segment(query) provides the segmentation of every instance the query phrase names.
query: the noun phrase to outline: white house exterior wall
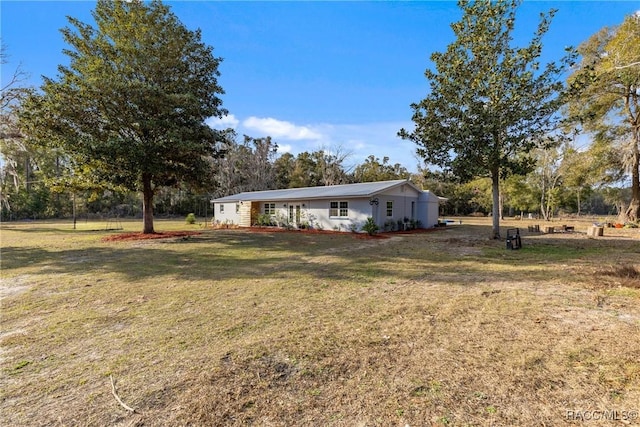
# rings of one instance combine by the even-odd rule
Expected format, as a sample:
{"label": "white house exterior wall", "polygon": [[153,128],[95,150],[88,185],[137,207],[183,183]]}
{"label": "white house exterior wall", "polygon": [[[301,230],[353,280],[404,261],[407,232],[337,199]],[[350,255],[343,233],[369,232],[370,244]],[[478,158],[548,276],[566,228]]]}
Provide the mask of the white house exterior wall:
{"label": "white house exterior wall", "polygon": [[431,228],[437,225],[439,213],[439,198],[429,191],[425,191],[419,196],[418,207],[417,206],[419,218],[424,218],[422,226],[425,228]]}
{"label": "white house exterior wall", "polygon": [[[413,215],[411,211],[411,204],[413,201],[414,207],[418,199],[417,197],[408,197],[388,196],[385,195],[378,197],[380,203],[376,206],[378,213],[379,225],[383,225],[387,220],[393,220],[395,221],[406,218],[413,219],[417,219],[415,209],[414,210]],[[387,202],[392,202],[392,217],[387,217]]]}
{"label": "white house exterior wall", "polygon": [[[287,204],[286,208],[282,207],[282,212],[286,214],[288,219],[288,205],[301,206],[301,222],[307,222],[316,228],[320,228],[326,230],[334,230],[336,229],[345,231],[350,230],[351,224],[356,223],[361,226],[371,214],[371,206],[368,199],[355,199],[337,198],[334,200],[321,200],[299,201],[281,202]],[[348,202],[348,217],[330,217],[329,214],[331,201],[339,202],[344,201]],[[275,210],[279,211],[280,207]]]}
{"label": "white house exterior wall", "polygon": [[[237,225],[240,224],[240,215],[236,211],[236,202],[232,203],[218,203],[214,204],[214,220],[224,224],[224,223],[233,224]],[[223,205],[223,210],[221,213],[220,208]]]}
{"label": "white house exterior wall", "polygon": [[[420,221],[420,226],[424,228],[430,228],[436,225],[438,221],[439,205],[439,198],[429,191],[420,191],[409,185],[401,185],[370,197],[342,197],[305,200],[264,200],[224,202],[214,202],[214,220],[219,223],[227,223],[243,226],[250,226],[257,218],[257,213],[263,214],[265,203],[275,203],[275,219],[289,219],[289,206],[300,207],[300,223],[293,225],[298,226],[306,223],[320,229],[349,231],[354,223],[360,227],[366,222],[368,217],[373,217],[378,226],[383,230],[385,222],[391,220],[395,223],[406,218]],[[342,218],[329,216],[330,206],[331,201],[338,202],[344,201],[348,202],[348,217]],[[393,203],[392,217],[387,217],[387,205],[389,201]],[[223,212],[220,212],[220,206],[224,206]],[[370,202],[377,199],[377,204]]]}
{"label": "white house exterior wall", "polygon": [[418,198],[419,194],[414,188],[408,185],[402,185],[398,187],[387,191],[381,194],[385,195],[403,197],[413,197]]}

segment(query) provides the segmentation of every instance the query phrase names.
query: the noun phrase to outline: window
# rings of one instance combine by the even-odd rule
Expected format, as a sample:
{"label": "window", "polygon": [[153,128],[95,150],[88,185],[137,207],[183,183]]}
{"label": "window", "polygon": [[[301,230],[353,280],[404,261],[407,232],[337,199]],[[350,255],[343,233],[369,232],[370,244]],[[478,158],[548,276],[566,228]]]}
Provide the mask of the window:
{"label": "window", "polygon": [[348,202],[344,201],[330,201],[329,217],[348,217]]}
{"label": "window", "polygon": [[264,206],[264,214],[271,215],[275,215],[276,212],[275,207],[275,203],[265,203]]}
{"label": "window", "polygon": [[236,203],[236,214],[239,214],[240,212],[240,204],[238,203]]}
{"label": "window", "polygon": [[386,216],[388,217],[392,217],[393,215],[393,201],[387,201],[386,204]]}
{"label": "window", "polygon": [[222,215],[224,212],[224,204],[220,204],[219,207],[219,211]]}

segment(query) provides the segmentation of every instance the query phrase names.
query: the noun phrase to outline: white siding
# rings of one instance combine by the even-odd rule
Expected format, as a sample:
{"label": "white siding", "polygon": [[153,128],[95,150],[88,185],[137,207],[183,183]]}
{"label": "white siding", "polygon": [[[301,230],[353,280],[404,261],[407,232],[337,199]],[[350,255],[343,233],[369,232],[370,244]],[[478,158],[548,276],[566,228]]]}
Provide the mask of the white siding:
{"label": "white siding", "polygon": [[[214,222],[225,223],[239,225],[240,223],[240,214],[236,212],[236,203],[234,202],[232,203],[214,203]],[[221,206],[224,206],[223,212],[219,211]]]}
{"label": "white siding", "polygon": [[429,191],[424,191],[420,196],[418,204],[418,215],[422,223],[422,227],[427,228],[432,228],[437,225],[438,221],[439,211],[439,198]]}
{"label": "white siding", "polygon": [[[275,203],[275,209],[274,218],[281,220],[289,220],[290,206],[294,206],[294,224],[296,207],[300,206],[300,221],[295,226],[308,223],[316,229],[350,231],[353,224],[356,224],[359,231],[369,216],[373,218],[382,231],[385,221],[391,220],[395,223],[405,218],[419,220],[422,228],[430,228],[437,224],[439,211],[439,198],[432,193],[419,191],[409,185],[402,185],[387,192],[378,194],[372,198],[378,200],[377,204],[372,204],[368,197],[348,198],[344,197],[316,200],[282,200],[274,201],[268,200],[249,202],[238,202],[239,212],[236,212],[236,202],[214,203],[214,220],[223,223],[230,223],[244,227],[253,225],[258,215],[264,213],[264,203]],[[348,202],[348,217],[330,217],[330,205],[331,201],[338,202],[344,201]],[[393,210],[391,218],[386,215],[388,201],[393,202]],[[220,205],[224,206],[224,211],[220,212]]]}
{"label": "white siding", "polygon": [[[352,224],[357,224],[359,230],[368,217],[372,216],[372,209],[368,199],[353,199],[337,198],[329,200],[313,200],[305,203],[307,208],[304,211],[310,223],[316,228],[320,228],[326,230],[334,230],[349,231]],[[348,202],[348,216],[343,218],[333,217],[329,215],[331,201],[339,202],[344,201]]]}
{"label": "white siding", "polygon": [[[426,227],[425,221],[419,216],[418,207],[418,201],[421,193],[417,191],[412,187],[408,185],[403,185],[390,191],[377,195],[378,205],[374,207],[374,214],[373,216],[381,230],[384,229],[385,222],[392,221],[396,224],[399,220],[402,221],[406,218],[410,220],[420,220],[422,227]],[[387,202],[392,202],[392,216],[387,216]]]}

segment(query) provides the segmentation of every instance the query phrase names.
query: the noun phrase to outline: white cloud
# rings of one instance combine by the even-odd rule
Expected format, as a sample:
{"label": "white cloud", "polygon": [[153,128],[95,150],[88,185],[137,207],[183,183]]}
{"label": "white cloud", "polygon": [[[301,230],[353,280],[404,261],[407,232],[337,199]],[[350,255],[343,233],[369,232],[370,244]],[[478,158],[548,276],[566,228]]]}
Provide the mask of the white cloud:
{"label": "white cloud", "polygon": [[[363,163],[371,154],[381,161],[388,156],[390,164],[399,163],[410,171],[415,171],[420,161],[416,158],[415,151],[416,147],[414,143],[402,139],[397,136],[397,132],[402,128],[411,129],[413,125],[412,122],[378,122],[374,123],[344,124],[315,124],[310,126],[314,131],[322,135],[321,139],[308,142],[304,148],[298,151],[314,151],[320,149],[327,151],[339,149],[343,152],[351,153],[346,162],[351,166]],[[296,149],[291,153],[296,155]]]}
{"label": "white cloud", "polygon": [[288,144],[278,144],[278,152],[282,154],[283,153],[291,153],[293,148],[292,145]]}
{"label": "white cloud", "polygon": [[222,130],[229,128],[236,129],[239,123],[239,121],[232,113],[221,118],[215,117],[211,117],[204,121],[208,126],[215,129]]}
{"label": "white cloud", "polygon": [[350,153],[345,165],[348,167],[363,163],[371,154],[381,161],[388,156],[390,164],[399,163],[411,171],[415,171],[420,161],[415,154],[415,143],[398,138],[397,133],[402,127],[409,130],[413,129],[413,122],[388,122],[345,124],[315,123],[302,126],[291,122],[272,118],[261,118],[253,116],[239,122],[237,131],[254,137],[271,136],[278,145],[278,154],[290,153],[295,156],[304,151],[312,152],[318,150],[324,150],[328,152],[339,150],[343,153]]}
{"label": "white cloud", "polygon": [[322,139],[322,135],[319,133],[306,126],[298,126],[290,122],[279,120],[272,118],[260,118],[252,116],[243,121],[242,125],[246,128],[263,133],[266,136],[270,136],[275,139],[281,138],[291,140],[317,140]]}

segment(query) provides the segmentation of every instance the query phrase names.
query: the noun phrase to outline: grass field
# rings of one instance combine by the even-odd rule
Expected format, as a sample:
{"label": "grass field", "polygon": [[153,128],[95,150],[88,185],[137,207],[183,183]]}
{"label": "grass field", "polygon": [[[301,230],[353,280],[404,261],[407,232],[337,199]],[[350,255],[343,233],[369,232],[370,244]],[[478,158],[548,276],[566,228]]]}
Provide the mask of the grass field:
{"label": "grass field", "polygon": [[[589,239],[584,233],[587,224],[575,223],[577,233],[527,233],[528,222],[506,221],[501,225],[523,229],[523,249],[506,251],[504,241],[489,240],[489,219],[463,219],[462,223],[421,234],[397,234],[378,239],[362,239],[350,234],[323,234],[206,229],[176,221],[156,221],[156,230],[198,230],[195,236],[155,240],[103,241],[119,231],[104,231],[105,223],[80,222],[76,231],[67,223],[3,223],[2,229],[0,426],[158,426],[162,425],[351,426],[484,426],[639,425],[640,397],[640,230],[606,229],[603,237]],[[125,231],[139,231],[141,223],[124,221]],[[589,419],[610,417],[619,421]]]}

